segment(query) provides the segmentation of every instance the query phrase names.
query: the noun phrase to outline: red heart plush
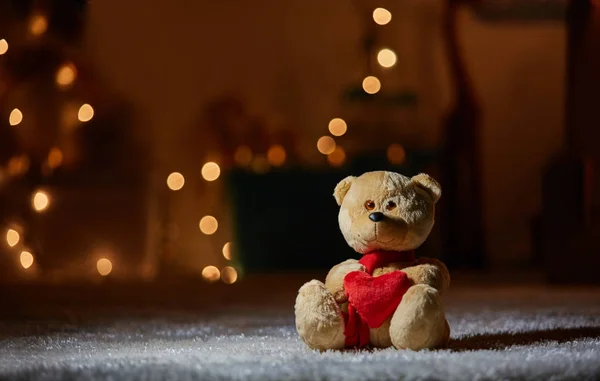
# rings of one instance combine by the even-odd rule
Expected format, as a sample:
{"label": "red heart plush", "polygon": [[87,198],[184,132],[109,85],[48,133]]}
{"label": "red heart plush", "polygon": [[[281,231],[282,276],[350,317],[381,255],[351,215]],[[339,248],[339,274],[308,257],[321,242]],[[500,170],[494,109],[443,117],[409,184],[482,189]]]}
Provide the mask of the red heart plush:
{"label": "red heart plush", "polygon": [[401,301],[404,294],[411,285],[406,273],[397,270],[377,277],[374,277],[365,272],[359,271],[354,271],[347,274],[344,279],[344,286],[349,301],[354,307],[362,319],[372,328],[376,328],[382,325],[384,321],[392,315]]}

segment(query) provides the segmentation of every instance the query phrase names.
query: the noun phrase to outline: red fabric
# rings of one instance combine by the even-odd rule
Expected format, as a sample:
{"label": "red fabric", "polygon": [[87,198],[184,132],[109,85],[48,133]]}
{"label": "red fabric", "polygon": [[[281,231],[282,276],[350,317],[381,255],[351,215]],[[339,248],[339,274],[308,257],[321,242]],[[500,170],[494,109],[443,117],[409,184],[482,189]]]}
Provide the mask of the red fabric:
{"label": "red fabric", "polygon": [[401,301],[404,294],[410,287],[410,283],[406,274],[398,270],[376,277],[371,276],[374,270],[393,262],[404,262],[414,260],[414,252],[389,252],[382,251],[365,254],[359,262],[365,266],[366,272],[358,271],[350,272],[344,279],[344,285],[348,300],[348,312],[345,316],[345,347],[363,347],[368,345],[370,340],[369,328],[376,328],[382,325],[394,312]]}

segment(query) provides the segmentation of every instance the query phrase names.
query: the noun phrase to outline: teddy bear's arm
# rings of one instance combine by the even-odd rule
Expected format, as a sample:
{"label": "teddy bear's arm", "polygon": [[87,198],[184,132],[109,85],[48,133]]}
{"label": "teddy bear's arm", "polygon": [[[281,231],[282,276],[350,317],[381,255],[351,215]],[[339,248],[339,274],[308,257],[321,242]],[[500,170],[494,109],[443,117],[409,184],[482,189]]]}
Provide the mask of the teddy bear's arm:
{"label": "teddy bear's arm", "polygon": [[430,258],[419,258],[417,261],[417,265],[402,269],[408,276],[410,280],[412,280],[414,284],[426,284],[442,292],[449,288],[450,280],[450,275],[445,265],[440,261]]}
{"label": "teddy bear's arm", "polygon": [[333,267],[329,272],[326,278],[325,283],[326,288],[330,291],[337,303],[342,303],[347,301],[347,297],[344,288],[344,279],[347,274],[354,271],[363,271],[366,269],[357,260],[349,259]]}

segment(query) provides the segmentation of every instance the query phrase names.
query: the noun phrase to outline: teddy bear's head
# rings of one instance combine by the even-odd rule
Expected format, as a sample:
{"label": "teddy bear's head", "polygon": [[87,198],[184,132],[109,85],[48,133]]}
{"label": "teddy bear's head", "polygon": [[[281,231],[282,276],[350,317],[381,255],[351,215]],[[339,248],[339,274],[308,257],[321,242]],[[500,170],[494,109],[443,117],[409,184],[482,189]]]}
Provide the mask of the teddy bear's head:
{"label": "teddy bear's head", "polygon": [[415,249],[425,241],[433,226],[435,204],[441,196],[441,187],[434,179],[423,173],[410,178],[397,173],[384,171],[366,172],[358,177],[350,176],[342,180],[335,188],[334,196],[340,208],[338,219],[340,228],[348,244],[358,252],[364,254],[376,250],[406,251]]}

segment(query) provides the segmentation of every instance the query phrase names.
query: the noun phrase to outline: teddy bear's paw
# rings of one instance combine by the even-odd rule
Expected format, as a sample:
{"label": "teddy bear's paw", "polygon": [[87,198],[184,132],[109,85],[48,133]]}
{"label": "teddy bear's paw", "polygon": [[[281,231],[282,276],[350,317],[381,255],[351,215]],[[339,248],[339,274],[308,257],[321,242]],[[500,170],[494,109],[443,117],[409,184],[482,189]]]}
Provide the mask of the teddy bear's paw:
{"label": "teddy bear's paw", "polygon": [[447,343],[449,335],[449,328],[446,322],[444,310],[437,290],[427,285],[420,284],[411,287],[404,295],[402,301],[398,307],[392,318],[390,326],[390,337],[394,346],[399,349],[410,349],[415,350],[439,348],[443,346]]}
{"label": "teddy bear's paw", "polygon": [[323,283],[316,280],[312,280],[301,287],[297,297],[295,306],[296,328],[301,338],[310,348],[323,350],[330,349],[342,349],[345,343],[344,328],[344,320],[339,307],[335,301],[332,294],[328,291]]}

